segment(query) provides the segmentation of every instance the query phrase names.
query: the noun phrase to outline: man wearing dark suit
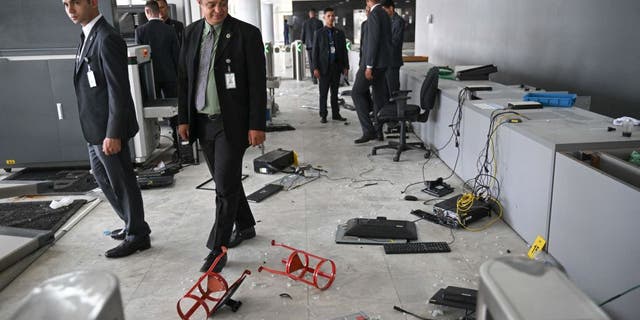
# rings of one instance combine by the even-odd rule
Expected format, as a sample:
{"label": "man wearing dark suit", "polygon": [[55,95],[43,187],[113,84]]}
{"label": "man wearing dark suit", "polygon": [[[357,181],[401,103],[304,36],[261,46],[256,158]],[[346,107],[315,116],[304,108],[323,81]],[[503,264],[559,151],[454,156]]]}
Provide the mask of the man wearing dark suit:
{"label": "man wearing dark suit", "polygon": [[[391,22],[389,17],[377,0],[366,0],[367,6],[370,10],[367,21],[363,44],[361,48],[362,55],[360,61],[359,67],[353,87],[352,91],[352,95],[361,127],[364,135],[354,141],[357,144],[364,143],[377,138],[382,140],[382,132],[380,127],[377,123],[374,125],[369,116],[372,109],[376,118],[377,112],[385,104],[387,92],[385,73],[390,64],[391,58]],[[369,87],[373,87],[373,109],[369,98],[370,93]]]}
{"label": "man wearing dark suit", "polygon": [[[260,31],[255,27],[228,15],[228,0],[198,0],[204,18],[186,27],[179,63],[178,82],[179,132],[182,139],[199,140],[216,186],[216,218],[206,246],[210,251],[200,271],[207,271],[223,246],[230,248],[238,245],[244,240],[255,237],[255,221],[245,195],[241,180],[242,159],[247,147],[261,145],[265,139],[266,113],[266,65],[263,44]],[[227,260],[226,254],[213,271],[220,272]]]}
{"label": "man wearing dark suit", "polygon": [[176,33],[178,39],[179,47],[182,43],[183,39],[184,28],[184,24],[177,20],[171,19],[169,15],[169,7],[166,0],[154,0],[157,2],[160,9],[160,17],[162,21],[166,24],[173,27]]}
{"label": "man wearing dark suit", "polygon": [[348,56],[346,48],[346,40],[344,32],[334,27],[335,12],[331,7],[324,10],[324,21],[326,26],[316,31],[313,44],[312,57],[313,65],[312,63],[313,76],[319,80],[320,100],[319,102],[321,122],[326,124],[327,110],[327,95],[330,87],[331,91],[332,120],[347,121],[339,114],[338,95],[338,90],[341,74],[347,75],[349,68]]}
{"label": "man wearing dark suit", "polygon": [[176,33],[172,27],[162,22],[160,18],[160,10],[156,1],[151,0],[146,2],[145,7],[145,12],[148,22],[143,25],[136,28],[135,33],[136,44],[150,45],[151,49],[151,55],[153,66],[156,94],[158,97],[171,98],[177,98],[177,66],[179,54],[179,48]]}
{"label": "man wearing dark suit", "polygon": [[404,31],[405,23],[404,19],[395,12],[395,7],[394,0],[383,0],[382,5],[385,10],[391,19],[392,31],[392,35],[391,39],[392,45],[392,59],[389,67],[386,73],[386,77],[389,94],[399,90],[400,86],[399,72],[400,68],[403,64],[402,51],[404,36]]}
{"label": "man wearing dark suit", "polygon": [[107,22],[98,11],[98,0],[63,0],[65,11],[73,23],[82,25],[81,42],[78,49],[74,74],[74,82],[82,131],[88,143],[89,156],[93,173],[105,196],[125,224],[121,233],[111,233],[114,239],[124,240],[120,245],[106,252],[105,256],[109,258],[123,257],[150,248],[149,227],[145,221],[142,198],[133,169],[127,141],[136,134],[138,129],[127,73],[127,59],[126,44],[119,34]]}
{"label": "man wearing dark suit", "polygon": [[313,62],[312,51],[315,32],[319,29],[323,27],[323,23],[315,17],[317,13],[315,9],[310,9],[308,13],[309,19],[303,23],[302,31],[301,40],[305,45],[307,51],[307,55],[311,73],[312,77],[312,82],[317,85],[317,79],[313,75],[313,70],[312,66]]}

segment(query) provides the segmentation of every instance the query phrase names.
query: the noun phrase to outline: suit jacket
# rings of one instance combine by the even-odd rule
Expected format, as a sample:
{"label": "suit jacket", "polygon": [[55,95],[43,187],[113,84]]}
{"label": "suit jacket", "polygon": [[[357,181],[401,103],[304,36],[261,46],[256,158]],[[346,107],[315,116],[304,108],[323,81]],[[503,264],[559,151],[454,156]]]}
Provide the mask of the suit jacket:
{"label": "suit jacket", "polygon": [[396,13],[395,14],[391,17],[392,29],[392,56],[391,67],[397,68],[403,65],[402,53],[402,49],[404,37],[405,20]]}
{"label": "suit jacket", "polygon": [[[245,148],[249,146],[248,133],[249,129],[264,131],[266,126],[266,108],[267,104],[266,85],[266,65],[262,40],[260,30],[254,26],[234,18],[229,15],[223,23],[215,54],[213,65],[218,95],[226,137],[232,144]],[[184,42],[181,51],[178,69],[178,106],[179,110],[178,119],[180,124],[190,124],[190,140],[195,141],[197,131],[195,117],[197,113],[195,103],[201,39],[206,21],[202,19],[191,24],[185,29]],[[229,69],[235,74],[236,89],[226,89],[225,74]]]}
{"label": "suit jacket", "polygon": [[363,61],[362,57],[364,49],[365,43],[365,39],[367,27],[367,20],[364,20],[361,25],[360,41],[360,45],[359,56],[360,60],[359,65],[361,66],[363,65]]}
{"label": "suit jacket", "polygon": [[[138,132],[138,126],[128,78],[127,61],[127,50],[125,42],[117,31],[102,17],[96,22],[86,40],[85,47],[74,71],[74,83],[78,104],[81,127],[86,141],[93,145],[100,145],[106,137],[121,139],[123,144]],[[89,83],[89,68],[93,73],[95,79],[96,87],[91,87]],[[81,55],[82,42],[78,49],[77,55]]]}
{"label": "suit jacket", "polygon": [[178,20],[174,20],[170,18],[167,18],[164,22],[164,23],[173,27],[178,39],[178,43],[180,47],[181,45],[183,40],[184,28],[184,24]]}
{"label": "suit jacket", "polygon": [[370,13],[367,19],[367,24],[364,47],[363,57],[360,64],[361,67],[367,66],[371,66],[374,68],[386,68],[390,66],[392,57],[391,28],[391,19],[381,5],[377,5]]}
{"label": "suit jacket", "polygon": [[143,25],[136,28],[135,33],[136,43],[146,45],[150,45],[151,49],[151,56],[153,64],[154,78],[156,82],[177,82],[177,67],[179,55],[179,49],[177,35],[172,27],[157,19],[149,21]]}
{"label": "suit jacket", "polygon": [[[321,74],[328,74],[330,63],[330,42],[328,34],[330,29],[328,27],[324,27],[316,31],[313,44],[312,59],[312,70],[318,68]],[[335,49],[335,62],[340,72],[349,68],[348,55],[346,48],[346,38],[344,32],[337,28],[333,28],[333,37]]]}
{"label": "suit jacket", "polygon": [[311,18],[304,22],[303,24],[301,40],[305,45],[307,50],[312,50],[315,32],[319,29],[323,27],[323,23],[319,19],[315,18]]}

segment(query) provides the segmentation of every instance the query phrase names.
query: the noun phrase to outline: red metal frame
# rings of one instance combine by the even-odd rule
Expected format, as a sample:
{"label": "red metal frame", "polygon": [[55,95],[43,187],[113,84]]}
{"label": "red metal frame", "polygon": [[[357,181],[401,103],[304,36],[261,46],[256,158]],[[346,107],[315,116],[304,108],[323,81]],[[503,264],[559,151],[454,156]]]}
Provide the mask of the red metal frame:
{"label": "red metal frame", "polygon": [[[258,272],[265,271],[272,273],[286,276],[296,281],[299,281],[315,287],[321,290],[329,288],[335,279],[336,269],[335,263],[331,260],[282,244],[278,244],[275,240],[271,240],[271,245],[285,248],[292,251],[292,252],[287,259],[282,259],[282,262],[285,266],[285,270],[281,271],[262,266],[258,268]],[[331,272],[328,273],[321,271],[322,267],[326,262],[330,262]],[[318,260],[314,268],[310,267],[310,263],[313,259]],[[321,279],[326,279],[327,283],[321,286],[318,281]],[[306,278],[307,275],[311,275],[312,282]],[[303,259],[299,258],[302,254]]]}
{"label": "red metal frame", "polygon": [[[246,276],[252,273],[248,270],[244,270],[240,278],[230,286],[224,278],[219,274],[213,271],[215,267],[226,253],[227,249],[222,246],[222,253],[217,256],[207,272],[200,277],[194,286],[190,288],[187,292],[177,303],[177,311],[180,318],[186,320],[190,318],[199,308],[203,308],[206,314],[208,318],[228,301],[232,301],[230,297],[242,282]],[[193,304],[185,313],[182,308],[181,302],[186,302],[193,299]],[[210,303],[213,303],[213,307],[210,307]],[[234,312],[238,309],[235,307]]]}

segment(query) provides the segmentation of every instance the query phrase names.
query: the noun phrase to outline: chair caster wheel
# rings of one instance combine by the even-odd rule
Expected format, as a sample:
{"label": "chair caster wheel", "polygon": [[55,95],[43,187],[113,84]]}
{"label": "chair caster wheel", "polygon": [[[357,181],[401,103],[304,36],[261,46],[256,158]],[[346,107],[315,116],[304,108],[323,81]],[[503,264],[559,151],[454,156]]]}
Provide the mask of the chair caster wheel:
{"label": "chair caster wheel", "polygon": [[394,156],[393,159],[394,162],[398,162],[400,157],[398,156]]}
{"label": "chair caster wheel", "polygon": [[377,154],[376,150],[372,150],[371,155],[376,155]]}
{"label": "chair caster wheel", "polygon": [[431,151],[426,151],[424,157],[425,159],[429,159],[431,155]]}

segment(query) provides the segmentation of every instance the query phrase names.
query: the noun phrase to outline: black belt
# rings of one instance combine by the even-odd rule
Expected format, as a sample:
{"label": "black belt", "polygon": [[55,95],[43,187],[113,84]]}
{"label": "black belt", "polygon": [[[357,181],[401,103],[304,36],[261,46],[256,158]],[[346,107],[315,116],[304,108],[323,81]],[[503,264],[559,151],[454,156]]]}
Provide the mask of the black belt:
{"label": "black belt", "polygon": [[210,114],[198,113],[197,116],[199,118],[209,120],[216,120],[221,117],[221,114]]}

